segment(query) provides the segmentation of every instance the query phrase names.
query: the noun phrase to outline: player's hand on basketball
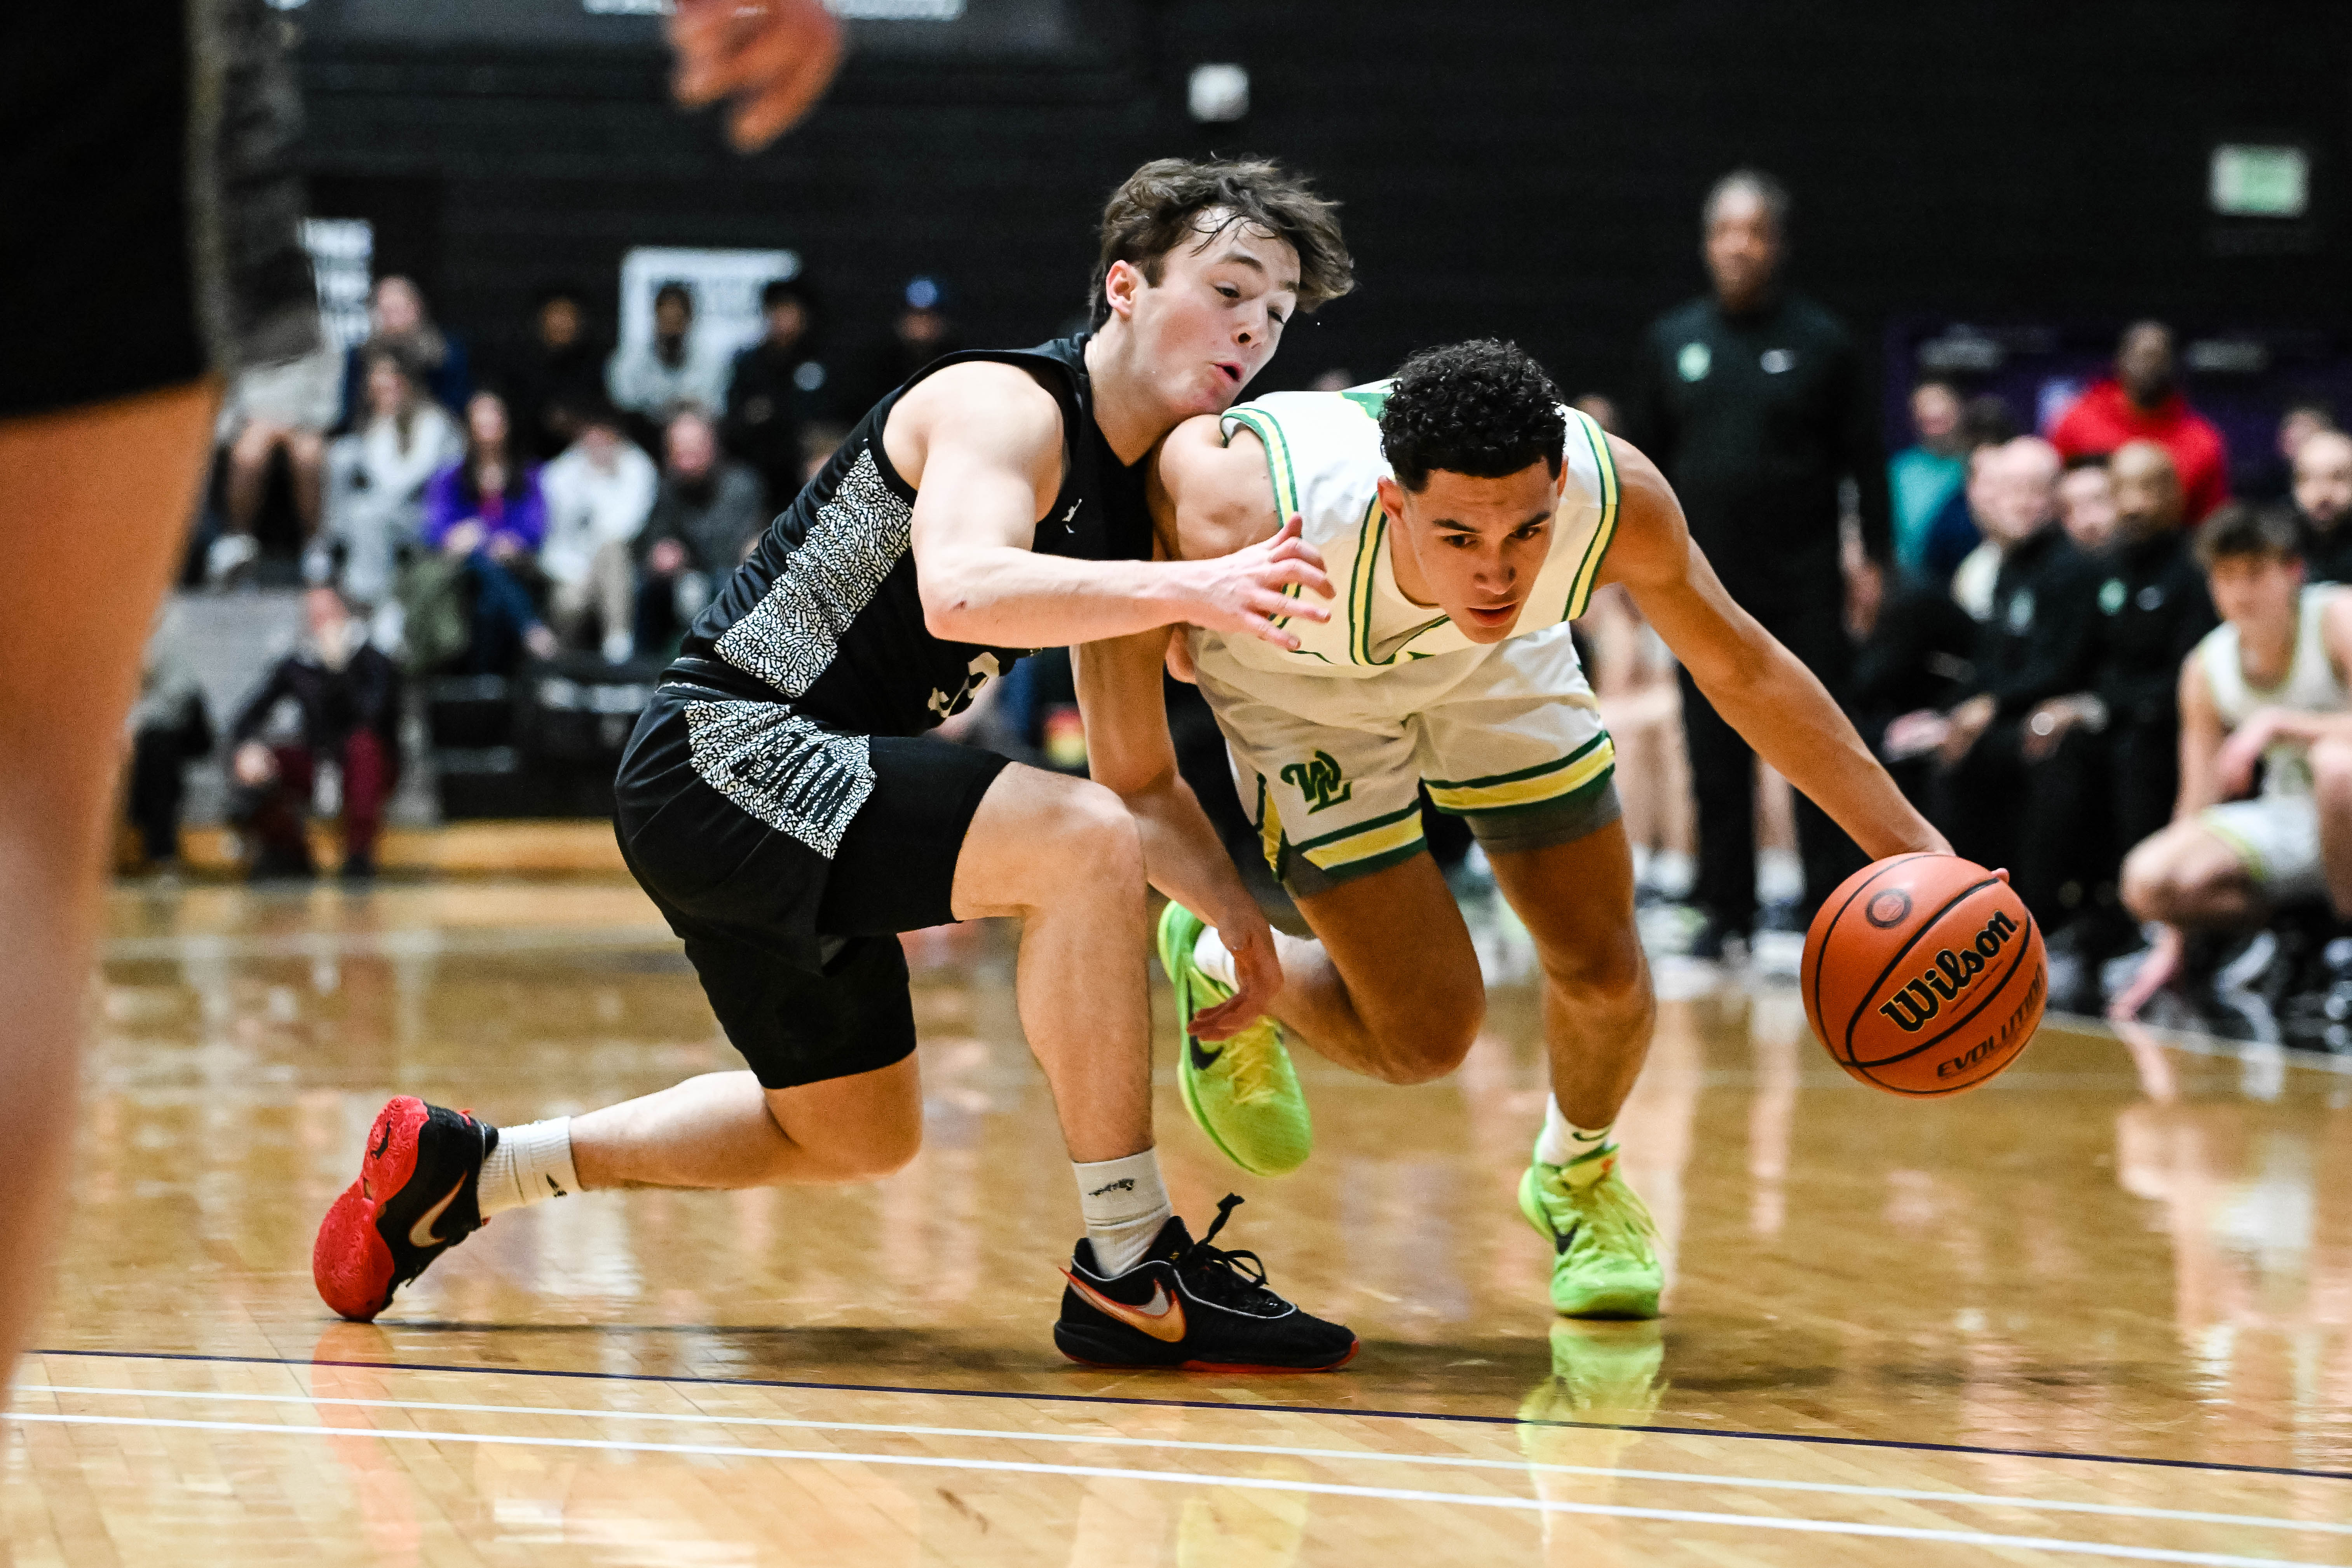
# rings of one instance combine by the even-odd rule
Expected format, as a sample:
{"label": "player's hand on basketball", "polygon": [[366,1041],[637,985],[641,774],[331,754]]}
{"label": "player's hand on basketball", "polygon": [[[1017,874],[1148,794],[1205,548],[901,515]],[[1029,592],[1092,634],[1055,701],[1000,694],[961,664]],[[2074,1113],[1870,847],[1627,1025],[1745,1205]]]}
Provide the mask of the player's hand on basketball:
{"label": "player's hand on basketball", "polygon": [[1265,1014],[1282,989],[1283,974],[1270,926],[1254,905],[1216,924],[1217,935],[1234,959],[1237,989],[1225,1002],[1195,1014],[1191,1027],[1195,1036],[1212,1041],[1223,1040]]}
{"label": "player's hand on basketball", "polygon": [[825,90],[841,61],[841,26],[819,0],[677,0],[667,27],[677,58],[672,90],[682,104],[695,108],[724,99],[732,100],[729,135],[740,151],[751,152],[767,143],[802,118]]}
{"label": "player's hand on basketball", "polygon": [[[1275,623],[1277,617],[1321,622],[1329,620],[1329,609],[1312,602],[1308,595],[1328,600],[1334,594],[1320,554],[1303,540],[1301,517],[1294,513],[1274,537],[1225,556],[1188,564],[1194,582],[1186,620],[1213,630],[1252,635],[1291,651],[1300,647],[1300,638]],[[1284,591],[1294,586],[1301,591],[1296,597]]]}

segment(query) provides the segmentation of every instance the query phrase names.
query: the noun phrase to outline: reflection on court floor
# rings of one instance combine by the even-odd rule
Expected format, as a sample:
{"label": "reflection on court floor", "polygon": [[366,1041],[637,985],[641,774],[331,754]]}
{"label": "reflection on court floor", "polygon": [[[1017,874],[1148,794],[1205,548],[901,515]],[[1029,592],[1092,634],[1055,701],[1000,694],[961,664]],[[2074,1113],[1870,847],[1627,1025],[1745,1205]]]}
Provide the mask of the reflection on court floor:
{"label": "reflection on court floor", "polygon": [[1003,932],[982,927],[913,938],[929,1124],[922,1160],[893,1182],[829,1191],[586,1196],[499,1218],[367,1327],[334,1323],[310,1291],[307,1247],[384,1094],[404,1089],[509,1120],[583,1109],[732,1063],[675,947],[633,888],[584,882],[259,896],[226,889],[117,894],[68,1240],[50,1317],[19,1377],[0,1495],[18,1563],[1812,1563],[2072,1560],[2352,1564],[2352,1074],[2272,1049],[2056,1026],[1992,1089],[1944,1104],[1900,1104],[1852,1084],[1810,1041],[1793,989],[1669,962],[1656,1053],[1622,1125],[1630,1173],[1664,1229],[1673,1281],[1663,1324],[1570,1325],[1547,1310],[1543,1248],[1511,1204],[1543,1100],[1533,996],[1510,973],[1508,931],[1485,933],[1498,972],[1486,1037],[1453,1079],[1407,1090],[1305,1061],[1319,1149],[1297,1175],[1260,1183],[1222,1165],[1162,1086],[1163,1149],[1181,1211],[1243,1192],[1235,1226],[1301,1302],[1355,1326],[1366,1349],[1342,1373],[1276,1379],[1096,1373],[1060,1362],[1046,1333],[1075,1216],[1042,1086],[1020,1041]]}

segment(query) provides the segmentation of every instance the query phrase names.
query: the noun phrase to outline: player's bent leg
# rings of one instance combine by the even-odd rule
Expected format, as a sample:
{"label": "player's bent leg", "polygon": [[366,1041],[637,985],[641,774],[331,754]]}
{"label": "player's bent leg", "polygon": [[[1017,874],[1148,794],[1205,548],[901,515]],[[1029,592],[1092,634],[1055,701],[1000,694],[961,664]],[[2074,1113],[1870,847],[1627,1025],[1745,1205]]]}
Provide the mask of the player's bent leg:
{"label": "player's bent leg", "polygon": [[2134,847],[2125,860],[2120,881],[2121,900],[2135,919],[2187,926],[2252,924],[2263,917],[2266,904],[2242,849],[2215,831],[2202,816],[2173,824]]}
{"label": "player's bent leg", "polygon": [[1306,1043],[1341,1066],[1393,1083],[1412,1085],[1442,1077],[1458,1068],[1484,1021],[1485,994],[1475,949],[1462,914],[1432,857],[1423,852],[1392,866],[1296,899],[1317,941],[1279,940],[1286,982],[1274,1010]]}
{"label": "player's bent leg", "polygon": [[[1269,1289],[1255,1255],[1229,1253],[1213,1244],[1239,1198],[1229,1197],[1198,1242],[1168,1206],[1152,1148],[1150,1095],[1150,1022],[1144,957],[1145,888],[1140,833],[1114,794],[1092,784],[1013,765],[997,776],[974,816],[956,868],[953,900],[958,919],[1012,914],[1024,921],[1015,991],[1024,1031],[1047,1078],[1088,1213],[1088,1237],[1078,1243],[1067,1268],[1055,1342],[1066,1355],[1088,1364],[1235,1372],[1330,1370],[1349,1359],[1358,1344],[1350,1330],[1304,1312]],[[1166,1216],[1134,1257],[1106,1258],[1098,1244],[1098,1212],[1153,1194],[1137,1212]]]}
{"label": "player's bent leg", "polygon": [[207,382],[58,413],[0,420],[0,554],[10,565],[0,584],[0,995],[9,999],[7,1048],[0,1053],[0,1095],[18,1116],[7,1160],[0,1165],[0,1372],[10,1366],[37,1312],[75,1121],[72,1098],[100,909],[104,846],[123,753],[121,733],[154,612],[174,564],[209,440],[216,389]]}
{"label": "player's bent leg", "polygon": [[1633,858],[1622,824],[1612,818],[1568,840],[1507,850],[1489,841],[1497,885],[1530,931],[1545,978],[1543,1010],[1554,1091],[1547,1124],[1519,1187],[1520,1211],[1555,1248],[1549,1292],[1556,1310],[1574,1317],[1644,1319],[1656,1316],[1664,1280],[1654,1225],[1643,1203],[1621,1175],[1611,1130],[1647,1055],[1654,1026],[1655,998],[1634,923]]}
{"label": "player's bent leg", "polygon": [[857,1182],[889,1175],[911,1160],[920,1142],[921,1108],[916,1064],[910,1056],[878,1070],[769,1090],[749,1071],[707,1074],[646,1097],[562,1121],[501,1129],[473,1115],[402,1095],[386,1103],[370,1131],[360,1175],[330,1209],[314,1240],[314,1281],[327,1304],[344,1318],[370,1321],[388,1307],[395,1292],[503,1209],[537,1198],[586,1191],[640,1188],[736,1190],[777,1184]]}
{"label": "player's bent leg", "polygon": [[572,1119],[573,1164],[583,1191],[635,1188],[737,1190],[782,1184],[846,1184],[894,1175],[913,1160],[920,1146],[921,1097],[916,1058],[908,1057],[888,1066],[837,1079],[764,1089],[749,1070],[707,1074],[645,1097]]}
{"label": "player's bent leg", "polygon": [[1085,1163],[1114,1160],[1151,1148],[1150,1019],[1145,963],[1146,898],[1140,832],[1114,793],[1097,784],[1015,764],[1000,772],[973,816],[956,866],[951,901],[958,920],[1012,915],[1022,921],[1015,997],[1024,1033],[1048,1082],[1072,1159]]}

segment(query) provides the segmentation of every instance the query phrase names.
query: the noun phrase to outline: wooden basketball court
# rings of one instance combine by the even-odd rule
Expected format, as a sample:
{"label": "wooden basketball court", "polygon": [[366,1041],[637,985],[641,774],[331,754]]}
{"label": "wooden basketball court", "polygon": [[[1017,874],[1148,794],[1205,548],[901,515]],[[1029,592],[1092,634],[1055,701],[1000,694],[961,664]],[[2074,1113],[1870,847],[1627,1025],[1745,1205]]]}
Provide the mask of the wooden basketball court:
{"label": "wooden basketball court", "polygon": [[498,1219],[366,1328],[335,1322],[311,1290],[310,1238],[386,1093],[404,1089],[509,1121],[583,1109],[733,1064],[673,942],[632,886],[597,879],[267,893],[221,888],[116,892],[72,1213],[49,1319],[18,1375],[1,1496],[18,1564],[1924,1564],[2080,1561],[2352,1564],[2352,1073],[2255,1048],[2054,1026],[1991,1089],[1948,1103],[1904,1103],[1853,1084],[1811,1041],[1793,987],[1667,963],[1658,1047],[1621,1131],[1673,1257],[1668,1315],[1660,1326],[1558,1324],[1545,1304],[1545,1252],[1511,1202],[1543,1101],[1531,992],[1498,984],[1486,1039],[1455,1079],[1405,1090],[1306,1061],[1319,1152],[1298,1175],[1261,1183],[1223,1166],[1162,1087],[1162,1148],[1181,1210],[1199,1223],[1228,1189],[1249,1198],[1223,1239],[1264,1252],[1277,1287],[1363,1336],[1353,1365],[1317,1378],[1108,1374],[1062,1363],[1047,1334],[1076,1211],[1041,1081],[1019,1040],[1003,931],[982,928],[915,939],[929,1147],[897,1181],[835,1191],[584,1195]]}

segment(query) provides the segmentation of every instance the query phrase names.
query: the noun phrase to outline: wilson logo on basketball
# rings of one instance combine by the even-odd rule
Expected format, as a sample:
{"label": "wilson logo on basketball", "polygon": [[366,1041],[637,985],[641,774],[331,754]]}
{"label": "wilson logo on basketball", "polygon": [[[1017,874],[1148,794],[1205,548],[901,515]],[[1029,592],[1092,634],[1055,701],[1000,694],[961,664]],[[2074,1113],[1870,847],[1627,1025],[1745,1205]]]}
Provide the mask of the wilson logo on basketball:
{"label": "wilson logo on basketball", "polygon": [[1937,1015],[1943,1002],[1955,999],[2003,948],[2019,929],[2006,911],[1994,913],[1971,943],[1956,950],[1946,948],[1937,953],[1933,967],[1906,984],[1878,1009],[1906,1033],[1916,1032]]}

